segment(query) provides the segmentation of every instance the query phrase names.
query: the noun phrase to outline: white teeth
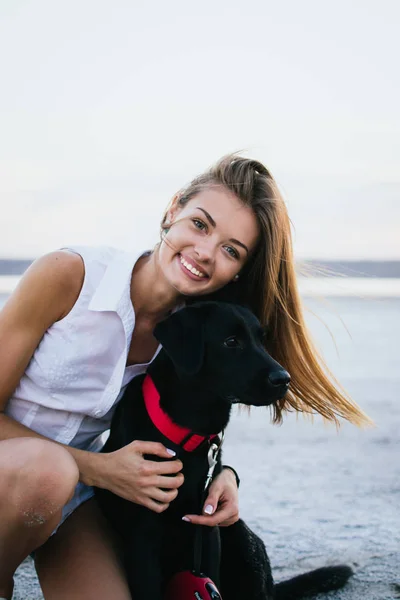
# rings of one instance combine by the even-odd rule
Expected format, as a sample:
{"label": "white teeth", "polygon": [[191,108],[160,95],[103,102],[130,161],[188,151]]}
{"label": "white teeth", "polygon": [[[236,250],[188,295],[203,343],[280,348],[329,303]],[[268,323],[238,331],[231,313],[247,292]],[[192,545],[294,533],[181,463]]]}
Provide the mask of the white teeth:
{"label": "white teeth", "polygon": [[180,260],[181,262],[185,267],[186,268],[194,274],[200,277],[205,277],[205,274],[204,274],[199,271],[194,267],[187,262],[182,256],[180,256]]}

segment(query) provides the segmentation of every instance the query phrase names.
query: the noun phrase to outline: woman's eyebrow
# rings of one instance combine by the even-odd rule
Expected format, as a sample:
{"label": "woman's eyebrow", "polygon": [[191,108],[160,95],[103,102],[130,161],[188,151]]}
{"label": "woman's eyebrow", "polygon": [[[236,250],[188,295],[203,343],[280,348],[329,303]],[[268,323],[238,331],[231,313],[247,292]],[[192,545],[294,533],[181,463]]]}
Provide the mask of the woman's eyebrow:
{"label": "woman's eyebrow", "polygon": [[[200,207],[195,207],[199,210],[203,212],[210,223],[213,227],[216,227],[216,222],[206,210]],[[248,254],[250,252],[249,251],[245,244],[235,239],[231,238],[229,241],[236,244],[245,249]]]}

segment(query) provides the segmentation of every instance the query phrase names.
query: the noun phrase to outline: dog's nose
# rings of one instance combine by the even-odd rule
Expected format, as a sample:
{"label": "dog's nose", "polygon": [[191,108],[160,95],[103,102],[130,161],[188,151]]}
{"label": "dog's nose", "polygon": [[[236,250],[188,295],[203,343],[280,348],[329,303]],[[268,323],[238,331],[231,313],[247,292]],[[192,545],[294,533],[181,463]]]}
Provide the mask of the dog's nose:
{"label": "dog's nose", "polygon": [[282,369],[282,370],[275,371],[269,374],[268,377],[269,382],[273,385],[276,386],[288,385],[291,379],[289,374],[286,370]]}

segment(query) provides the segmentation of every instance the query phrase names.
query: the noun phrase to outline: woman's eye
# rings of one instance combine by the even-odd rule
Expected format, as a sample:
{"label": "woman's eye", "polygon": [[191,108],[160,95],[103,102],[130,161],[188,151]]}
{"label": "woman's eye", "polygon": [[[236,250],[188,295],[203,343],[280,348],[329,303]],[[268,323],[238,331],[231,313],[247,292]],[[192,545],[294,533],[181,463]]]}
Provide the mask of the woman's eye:
{"label": "woman's eye", "polygon": [[239,258],[239,255],[237,251],[233,248],[228,246],[229,247],[226,247],[227,250],[230,255],[235,258]]}
{"label": "woman's eye", "polygon": [[224,340],[224,346],[231,348],[234,347],[240,347],[240,343],[239,341],[235,336],[231,336]]}
{"label": "woman's eye", "polygon": [[[197,218],[193,218],[192,221],[194,223],[195,227],[201,231],[206,231],[207,229],[207,224],[202,221],[202,220]],[[236,249],[232,247],[228,246],[225,247],[227,251],[233,258],[238,259],[240,258],[240,256]]]}
{"label": "woman's eye", "polygon": [[192,220],[196,228],[202,230],[206,229],[207,227],[205,223],[199,219],[195,219],[197,218],[193,219]]}

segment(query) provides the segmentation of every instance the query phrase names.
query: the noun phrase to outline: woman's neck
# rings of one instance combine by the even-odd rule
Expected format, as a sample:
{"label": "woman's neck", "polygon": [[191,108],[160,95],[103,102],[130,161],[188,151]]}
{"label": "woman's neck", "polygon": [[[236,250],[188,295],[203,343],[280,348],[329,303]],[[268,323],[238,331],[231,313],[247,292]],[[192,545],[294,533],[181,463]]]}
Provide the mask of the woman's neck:
{"label": "woman's neck", "polygon": [[130,294],[136,317],[136,319],[141,321],[150,325],[154,325],[166,317],[180,302],[182,297],[165,279],[157,263],[157,252],[153,251],[150,255],[146,255],[140,258],[136,263],[132,273]]}

